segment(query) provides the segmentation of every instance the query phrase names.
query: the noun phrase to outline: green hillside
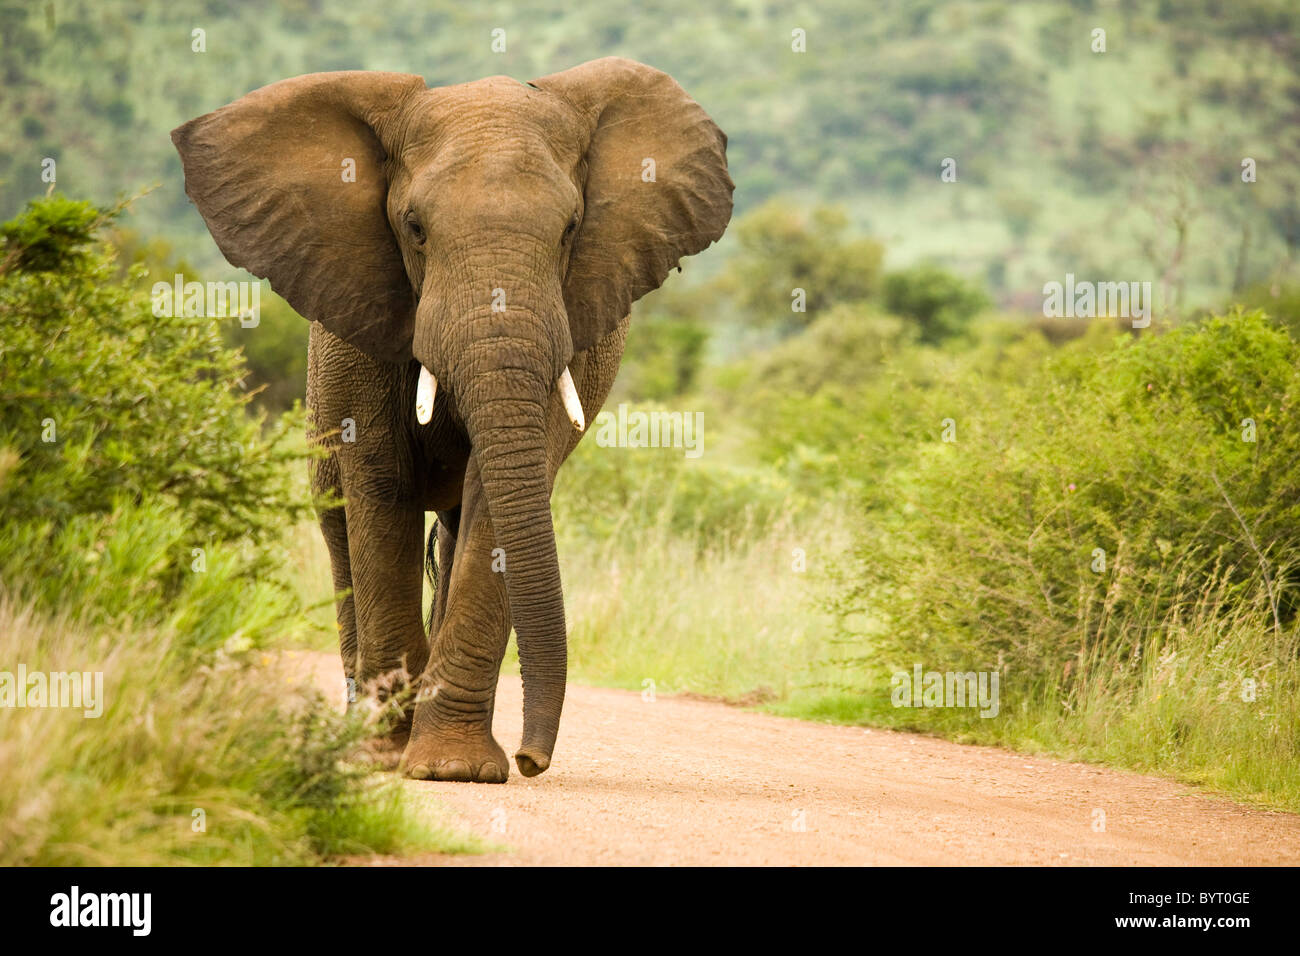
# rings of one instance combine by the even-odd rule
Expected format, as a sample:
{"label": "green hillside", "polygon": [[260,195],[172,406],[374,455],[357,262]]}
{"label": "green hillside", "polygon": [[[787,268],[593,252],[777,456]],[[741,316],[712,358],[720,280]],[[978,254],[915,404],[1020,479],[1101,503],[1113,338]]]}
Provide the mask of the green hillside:
{"label": "green hillside", "polygon": [[[417,72],[433,85],[461,82],[496,73],[529,78],[610,53],[634,57],[673,73],[730,135],[730,155],[740,213],[777,194],[843,203],[859,228],[886,243],[891,268],[928,258],[984,281],[1003,303],[1033,305],[1044,282],[1068,272],[1166,281],[1170,300],[1181,289],[1184,304],[1216,302],[1235,287],[1275,278],[1293,262],[1300,237],[1300,84],[1296,70],[1300,9],[1279,0],[1105,3],[981,2],[722,2],[710,5],[664,0],[627,5],[563,2],[458,4],[441,0],[396,0],[381,7],[336,0],[161,2],[47,0],[0,5],[0,40],[5,72],[0,127],[0,215],[9,216],[44,189],[41,159],[55,158],[60,190],[100,201],[156,184],[161,188],[134,208],[131,222],[145,234],[168,237],[188,260],[206,272],[224,267],[182,192],[179,163],[166,134],[173,126],[277,79],[312,71],[360,68]],[[1239,181],[1243,156],[1257,161],[1258,183]],[[957,161],[957,183],[939,181],[944,158]],[[1092,52],[1094,28],[1106,30],[1106,53]],[[492,51],[492,30],[505,29],[506,52]],[[791,51],[795,29],[806,31],[806,53]],[[202,28],[205,52],[194,52],[193,30]]]}

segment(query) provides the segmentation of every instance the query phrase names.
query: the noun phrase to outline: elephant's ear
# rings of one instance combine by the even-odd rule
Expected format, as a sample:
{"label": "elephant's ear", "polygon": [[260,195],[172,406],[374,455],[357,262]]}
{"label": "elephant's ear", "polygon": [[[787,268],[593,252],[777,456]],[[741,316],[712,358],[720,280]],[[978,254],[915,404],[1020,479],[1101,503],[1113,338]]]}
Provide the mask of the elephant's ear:
{"label": "elephant's ear", "polygon": [[627,59],[610,56],[536,80],[534,86],[565,99],[591,122],[592,136],[587,152],[583,223],[574,242],[563,290],[576,352],[592,347],[624,318],[636,300],[659,286],[683,256],[696,254],[721,237],[731,216],[733,184],[726,167],[726,137],[699,105],[666,73]]}
{"label": "elephant's ear", "polygon": [[386,212],[388,185],[384,167],[387,153],[382,141],[389,118],[405,100],[427,89],[421,76],[359,71],[311,74],[271,84],[173,130],[171,137],[182,158],[186,189],[228,262],[263,278],[300,313],[377,359],[394,361],[409,357],[413,324],[413,295]]}

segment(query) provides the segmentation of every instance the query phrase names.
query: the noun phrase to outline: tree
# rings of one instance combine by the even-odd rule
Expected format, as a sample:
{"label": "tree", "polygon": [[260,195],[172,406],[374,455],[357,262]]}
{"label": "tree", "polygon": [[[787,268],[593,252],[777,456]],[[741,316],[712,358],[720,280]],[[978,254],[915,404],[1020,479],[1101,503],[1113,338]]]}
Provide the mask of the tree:
{"label": "tree", "polygon": [[869,238],[846,239],[847,217],[837,207],[817,206],[805,211],[788,200],[771,200],[740,220],[735,227],[741,247],[722,280],[736,303],[748,313],[752,322],[774,326],[791,333],[809,325],[820,315],[838,303],[864,302],[877,295],[883,252],[881,244]]}
{"label": "tree", "polygon": [[934,343],[961,332],[969,321],[989,304],[985,293],[976,285],[931,264],[923,264],[891,273],[884,279],[884,305],[890,313],[917,321],[920,327],[919,336],[922,342]]}

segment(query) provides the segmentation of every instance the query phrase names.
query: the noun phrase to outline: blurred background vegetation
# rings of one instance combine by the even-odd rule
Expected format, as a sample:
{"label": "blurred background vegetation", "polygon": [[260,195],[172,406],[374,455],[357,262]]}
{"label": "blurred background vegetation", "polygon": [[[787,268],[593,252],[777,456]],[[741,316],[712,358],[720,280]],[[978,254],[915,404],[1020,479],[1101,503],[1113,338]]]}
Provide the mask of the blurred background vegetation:
{"label": "blurred background vegetation", "polygon": [[[917,2],[789,4],[643,5],[391,3],[381,10],[336,2],[138,4],[0,1],[6,108],[0,112],[0,210],[6,219],[0,281],[0,618],[36,660],[73,652],[52,633],[136,634],[140,657],[189,662],[156,675],[155,698],[198,701],[213,662],[257,672],[262,649],[335,644],[327,559],[307,511],[301,426],[307,324],[264,289],[261,323],[150,317],[146,290],[156,280],[230,275],[184,193],[168,130],[272,80],[321,69],[410,70],[438,85],[500,72],[526,79],[612,53],[669,70],[727,130],[738,212],[724,240],[639,304],[611,405],[704,412],[704,455],[581,445],[558,479],[554,503],[571,625],[571,674],[578,680],[706,695],[803,717],[899,726],[1167,773],[1268,805],[1300,811],[1300,621],[1297,610],[1300,359],[1300,10],[1285,2]],[[276,821],[256,857],[310,861],[354,846],[457,845],[455,837],[413,830],[399,808],[330,773],[327,791],[306,786],[357,731],[345,724],[314,729],[311,746],[274,745],[309,757],[244,778],[222,798]],[[1070,272],[1084,280],[1153,282],[1157,321],[1139,333],[1126,321],[1043,318],[1041,286]],[[891,707],[889,675],[917,663],[929,670],[1002,670],[1002,714]],[[104,843],[59,795],[65,765],[2,749],[52,808],[44,834],[10,859],[57,860],[62,826],[88,847]],[[335,792],[355,795],[358,824],[325,832],[313,808]],[[164,810],[214,779],[157,771]],[[59,195],[37,205],[42,157],[57,159]],[[291,730],[271,720],[250,731],[249,752]],[[0,834],[25,812],[19,797],[0,805]],[[207,577],[190,573],[194,546],[210,550]],[[807,54],[790,53],[791,29],[807,30]],[[492,28],[507,29],[507,53],[489,51]],[[1107,29],[1107,53],[1090,51],[1094,27]],[[193,28],[206,29],[207,53],[190,52]],[[1257,161],[1258,182],[1241,182],[1243,158]],[[41,439],[47,417],[61,423],[57,443]],[[939,180],[946,157],[956,159],[957,183]],[[162,809],[138,825],[166,829]]]}
{"label": "blurred background vegetation", "polygon": [[[60,188],[102,203],[151,183],[162,187],[129,218],[148,237],[166,236],[201,271],[225,268],[183,192],[179,161],[166,135],[172,127],[275,79],[320,70],[377,69],[418,73],[434,86],[500,73],[531,79],[608,53],[630,56],[671,72],[726,130],[741,215],[777,196],[792,196],[806,206],[831,199],[842,205],[857,232],[883,240],[894,268],[930,258],[983,281],[998,300],[1037,295],[1044,276],[1068,260],[1076,273],[1165,275],[1177,254],[1175,211],[1186,214],[1191,233],[1177,268],[1190,301],[1202,304],[1240,285],[1267,279],[1280,259],[1294,258],[1300,238],[1300,103],[1295,90],[1295,41],[1300,11],[1284,0],[1074,0],[884,0],[865,11],[852,0],[825,0],[816,4],[722,0],[705,11],[679,0],[649,0],[626,9],[593,2],[455,3],[450,0],[394,0],[379,7],[333,0],[143,3],[126,0],[5,0],[0,5],[0,42],[5,74],[0,125],[0,211],[6,218],[43,187],[40,158],[57,159]],[[1261,173],[1254,187],[1233,189],[1243,156],[1256,159]],[[959,188],[938,188],[943,159],[955,159]],[[806,30],[807,53],[791,54],[791,30]],[[1091,52],[1091,30],[1107,31],[1107,53]],[[492,29],[506,29],[506,52],[491,52]],[[191,31],[206,30],[206,53],[191,52]]]}
{"label": "blurred background vegetation", "polygon": [[[0,44],[5,70],[0,117],[0,217],[7,218],[44,189],[41,160],[55,159],[60,190],[103,204],[152,185],[158,189],[128,211],[121,225],[161,267],[180,260],[211,279],[230,273],[188,200],[169,129],[275,79],[318,70],[379,69],[418,73],[435,86],[502,72],[527,79],[610,53],[631,56],[673,73],[727,131],[738,215],[756,214],[748,229],[733,228],[716,254],[686,270],[706,277],[742,250],[781,260],[780,272],[736,269],[729,295],[693,320],[709,322],[708,354],[727,353],[755,315],[780,325],[791,313],[767,294],[794,277],[807,277],[812,321],[829,275],[854,299],[882,280],[879,272],[932,264],[978,283],[1001,308],[1037,310],[1043,282],[1062,275],[1152,278],[1170,307],[1213,307],[1230,294],[1265,293],[1293,268],[1300,245],[1300,111],[1295,48],[1300,10],[1284,0],[985,1],[885,0],[866,14],[852,0],[832,0],[814,5],[731,0],[702,11],[676,0],[653,0],[625,10],[590,2],[458,4],[449,0],[396,0],[379,8],[333,0],[143,4],[121,0],[0,0]],[[302,392],[304,327],[271,304],[259,333],[238,337],[270,404],[283,408]],[[636,378],[648,398],[688,378],[701,335],[668,309],[664,324],[644,333],[643,349],[669,338],[680,353]],[[786,254],[802,228],[818,235],[801,258]],[[855,238],[836,261],[824,256],[837,231]],[[791,53],[791,31],[806,30],[807,53]],[[1256,161],[1258,182],[1240,183],[1241,162]],[[939,182],[943,160],[955,160],[957,183]],[[1091,31],[1105,28],[1107,52],[1093,53]],[[506,52],[490,49],[494,28],[506,30]],[[206,52],[192,51],[193,30],[203,29]],[[786,208],[759,208],[778,197]]]}

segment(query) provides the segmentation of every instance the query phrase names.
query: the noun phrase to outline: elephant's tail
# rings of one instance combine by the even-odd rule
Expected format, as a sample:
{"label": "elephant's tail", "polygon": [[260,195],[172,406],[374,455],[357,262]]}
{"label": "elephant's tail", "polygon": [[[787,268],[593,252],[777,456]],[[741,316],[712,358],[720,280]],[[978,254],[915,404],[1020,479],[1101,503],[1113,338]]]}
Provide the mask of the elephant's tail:
{"label": "elephant's tail", "polygon": [[439,576],[439,570],[437,562],[437,545],[438,523],[436,516],[431,524],[426,544],[425,563],[426,575],[430,584],[434,598],[430,603],[429,610],[424,623],[426,632],[432,638],[432,629],[437,599]]}

